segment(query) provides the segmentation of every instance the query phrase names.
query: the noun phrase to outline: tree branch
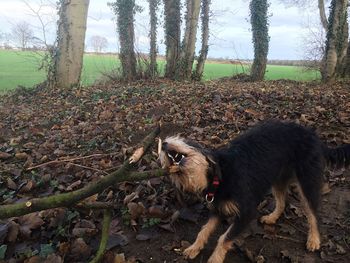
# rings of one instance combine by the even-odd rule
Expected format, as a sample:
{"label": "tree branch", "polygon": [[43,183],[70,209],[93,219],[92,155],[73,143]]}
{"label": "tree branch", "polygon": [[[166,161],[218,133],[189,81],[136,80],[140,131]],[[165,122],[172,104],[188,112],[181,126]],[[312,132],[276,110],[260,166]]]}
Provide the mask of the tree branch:
{"label": "tree branch", "polygon": [[104,214],[103,221],[101,237],[100,245],[96,255],[90,262],[91,263],[97,263],[101,261],[107,246],[109,229],[112,217],[111,214],[111,210],[107,209],[105,211],[104,209]]}
{"label": "tree branch", "polygon": [[325,11],[325,5],[324,0],[318,0],[318,5],[320,17],[321,23],[326,33],[328,30],[328,22],[327,17]]}
{"label": "tree branch", "polygon": [[[102,178],[95,182],[91,182],[86,186],[73,192],[64,193],[43,198],[35,198],[25,202],[14,204],[0,206],[0,219],[24,215],[30,213],[47,209],[53,208],[70,206],[86,198],[102,191],[115,183],[128,180],[139,180],[147,178],[148,174],[134,174],[130,175],[130,170],[135,164],[134,160],[127,160],[118,170]],[[145,138],[142,143],[142,154],[144,154],[150,147],[153,143],[156,137],[160,132],[160,126],[157,125],[156,129]],[[134,151],[140,153],[140,148]]]}

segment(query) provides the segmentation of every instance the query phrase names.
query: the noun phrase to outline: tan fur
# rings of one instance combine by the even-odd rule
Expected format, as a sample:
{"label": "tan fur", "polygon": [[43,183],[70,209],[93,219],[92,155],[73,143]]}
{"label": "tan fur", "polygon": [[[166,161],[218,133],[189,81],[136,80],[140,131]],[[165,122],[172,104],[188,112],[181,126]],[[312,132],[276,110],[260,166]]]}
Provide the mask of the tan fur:
{"label": "tan fur", "polygon": [[198,234],[195,242],[189,247],[183,253],[186,258],[188,258],[192,259],[196,257],[203,248],[204,246],[207,242],[209,237],[215,229],[219,223],[219,219],[217,217],[213,217],[209,219],[209,220],[202,228],[200,232]]}
{"label": "tan fur", "polygon": [[240,212],[238,208],[236,203],[233,201],[224,201],[220,203],[218,208],[221,213],[226,216],[239,216]]}
{"label": "tan fur", "polygon": [[196,193],[200,192],[207,188],[208,181],[206,176],[209,165],[207,161],[205,156],[195,148],[185,143],[183,139],[177,136],[173,137],[169,137],[164,140],[164,142],[168,143],[168,148],[175,151],[186,155],[185,162],[184,166],[180,165],[176,166],[178,170],[174,167],[171,166],[169,159],[164,151],[160,151],[159,157],[162,167],[162,168],[169,169],[170,174],[170,178],[176,187],[184,191]]}
{"label": "tan fur", "polygon": [[227,235],[230,231],[233,226],[232,224],[223,235],[221,235],[218,241],[218,243],[214,251],[210,257],[208,261],[208,263],[220,263],[224,262],[225,257],[228,251],[232,248],[233,244],[233,241],[227,241],[226,238]]}
{"label": "tan fur", "polygon": [[275,224],[276,222],[283,212],[285,208],[285,199],[286,193],[284,189],[280,189],[275,187],[272,187],[272,192],[275,199],[276,205],[275,203],[275,208],[273,212],[267,215],[261,217],[260,222],[266,224]]}
{"label": "tan fur", "polygon": [[309,228],[307,241],[306,246],[308,250],[312,252],[320,249],[320,245],[321,241],[320,240],[320,236],[318,228],[317,220],[315,215],[311,209],[306,199],[300,186],[298,184],[298,188],[302,203],[304,212],[308,222]]}

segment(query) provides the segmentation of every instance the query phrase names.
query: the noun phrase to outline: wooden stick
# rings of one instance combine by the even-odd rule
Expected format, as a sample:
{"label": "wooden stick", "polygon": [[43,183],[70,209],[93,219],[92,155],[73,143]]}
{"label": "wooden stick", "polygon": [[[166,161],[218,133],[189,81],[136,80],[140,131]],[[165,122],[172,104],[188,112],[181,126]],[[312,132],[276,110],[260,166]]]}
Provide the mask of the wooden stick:
{"label": "wooden stick", "polygon": [[102,229],[100,245],[95,257],[89,262],[92,263],[97,263],[101,262],[102,259],[105,252],[108,240],[109,229],[112,217],[111,214],[111,210],[105,208],[104,213]]}

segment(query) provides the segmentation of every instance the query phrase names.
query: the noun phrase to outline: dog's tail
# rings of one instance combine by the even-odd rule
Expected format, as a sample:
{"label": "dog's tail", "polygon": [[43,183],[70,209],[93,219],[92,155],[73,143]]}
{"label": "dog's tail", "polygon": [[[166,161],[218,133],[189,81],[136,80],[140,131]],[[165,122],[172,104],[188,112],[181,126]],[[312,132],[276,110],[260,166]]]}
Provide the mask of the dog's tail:
{"label": "dog's tail", "polygon": [[337,147],[338,148],[329,148],[326,146],[323,147],[323,150],[325,158],[329,167],[339,168],[348,167],[350,164],[350,144],[345,144],[345,145]]}

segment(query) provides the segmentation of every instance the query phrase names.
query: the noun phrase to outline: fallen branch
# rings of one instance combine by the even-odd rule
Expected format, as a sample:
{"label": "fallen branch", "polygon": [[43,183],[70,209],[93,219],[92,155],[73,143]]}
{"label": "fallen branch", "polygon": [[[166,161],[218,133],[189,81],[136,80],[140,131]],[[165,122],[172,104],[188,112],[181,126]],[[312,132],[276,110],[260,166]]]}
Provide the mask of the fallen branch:
{"label": "fallen branch", "polygon": [[81,160],[90,158],[107,156],[114,155],[118,153],[110,153],[108,154],[94,154],[87,156],[83,156],[71,158],[65,157],[61,159],[49,161],[44,163],[40,164],[30,167],[26,168],[27,172],[28,171],[39,168],[45,166],[67,162],[72,162],[77,160]]}
{"label": "fallen branch", "polygon": [[154,142],[156,137],[160,132],[160,126],[157,124],[157,128],[143,140],[142,147],[136,150],[134,155],[128,160],[116,171],[102,178],[95,182],[91,182],[86,186],[75,191],[60,194],[42,198],[35,198],[25,202],[14,204],[0,206],[0,219],[8,218],[23,215],[34,212],[54,208],[71,206],[84,199],[100,192],[118,182],[130,180],[141,180],[147,178],[148,174],[130,174],[131,169],[140,158],[140,151],[143,155],[147,151]]}
{"label": "fallen branch", "polygon": [[104,210],[109,209],[111,210],[116,208],[117,204],[110,202],[81,202],[73,206],[77,209],[90,210]]}
{"label": "fallen branch", "polygon": [[109,230],[110,225],[112,216],[111,215],[111,210],[107,209],[105,211],[104,209],[104,214],[102,228],[101,239],[98,251],[97,250],[96,256],[89,262],[92,263],[98,263],[101,261],[107,246]]}

